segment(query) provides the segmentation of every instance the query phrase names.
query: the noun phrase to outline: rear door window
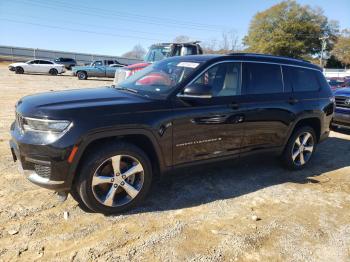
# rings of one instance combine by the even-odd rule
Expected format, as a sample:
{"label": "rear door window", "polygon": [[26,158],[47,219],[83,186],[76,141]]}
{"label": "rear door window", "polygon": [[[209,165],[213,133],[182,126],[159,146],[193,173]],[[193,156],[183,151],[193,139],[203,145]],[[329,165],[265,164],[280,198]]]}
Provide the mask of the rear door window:
{"label": "rear door window", "polygon": [[314,70],[299,67],[287,66],[283,66],[283,74],[286,88],[289,88],[296,92],[314,91],[319,90],[320,86],[320,85],[317,79],[317,72]]}
{"label": "rear door window", "polygon": [[40,64],[54,64],[52,62],[43,60],[40,60]]}
{"label": "rear door window", "polygon": [[243,81],[245,89],[245,94],[267,94],[280,93],[284,92],[284,89],[280,65],[271,64],[263,63],[252,63],[245,62],[243,65]]}

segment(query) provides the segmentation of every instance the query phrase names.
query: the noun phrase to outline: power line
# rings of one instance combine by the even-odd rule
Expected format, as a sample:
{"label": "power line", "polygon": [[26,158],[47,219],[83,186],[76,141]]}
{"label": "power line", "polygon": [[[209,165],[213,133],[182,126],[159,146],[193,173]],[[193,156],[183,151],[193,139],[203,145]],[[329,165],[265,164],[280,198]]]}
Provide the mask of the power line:
{"label": "power line", "polygon": [[[63,9],[62,11],[75,14],[79,13],[80,14],[88,16],[101,17],[99,18],[109,19],[113,18],[114,20],[117,19],[126,21],[134,23],[138,23],[147,24],[165,27],[169,28],[169,25],[167,25],[163,21],[163,23],[145,20],[141,18],[139,18],[136,20],[131,18],[123,17],[125,18],[112,14],[103,14],[100,12],[90,12],[94,10],[95,9],[91,8],[89,10],[85,10],[81,8],[71,8],[66,6],[60,5],[50,2],[50,4],[49,4],[42,2],[37,2],[34,0],[30,1],[26,0],[13,0],[11,1],[19,2],[24,4],[28,4],[45,8],[50,9],[55,8],[59,8]],[[218,30],[206,28],[204,27],[183,25],[179,23],[175,23],[177,24],[171,24],[172,27],[178,28],[182,28],[194,30],[209,31],[213,31],[217,32]]]}
{"label": "power line", "polygon": [[[135,30],[131,29],[119,28],[103,25],[102,26],[100,25],[85,23],[79,23],[75,21],[71,22],[70,20],[69,24],[71,25],[75,25],[87,27],[95,27],[99,28],[108,29],[116,31],[121,31],[135,33],[139,33],[143,34],[154,35],[154,33],[143,31]],[[26,14],[22,16],[25,16],[26,18],[30,18],[34,19],[39,20],[40,18],[36,16],[31,16]],[[62,19],[51,19],[50,17],[50,21],[55,22],[59,22],[57,23],[62,24]],[[157,36],[162,36],[167,38],[171,38],[175,36],[171,35],[169,35],[157,34]],[[14,15],[18,17],[18,15],[20,14],[16,13],[7,12],[6,14]],[[16,18],[10,17],[6,19],[8,19],[16,21],[18,20],[13,20]],[[193,39],[199,39],[199,37],[196,37],[192,36]],[[3,17],[1,18],[5,18],[7,17]]]}
{"label": "power line", "polygon": [[[132,13],[116,11],[113,11],[114,14],[117,14],[129,17],[140,17],[148,19],[151,19],[159,21],[166,21],[178,24],[179,23],[181,23],[187,25],[191,24],[192,25],[196,26],[211,27],[220,28],[220,27],[224,28],[227,26],[220,25],[206,24],[194,22],[183,20],[174,19],[161,17],[149,16]],[[99,8],[95,8],[97,7],[92,8],[89,6],[78,4],[79,8],[86,8],[90,10],[92,9],[94,10],[98,10],[102,12],[110,12],[110,10]],[[66,5],[68,3],[65,1],[54,0],[53,2],[62,4]],[[72,6],[72,4],[70,1],[69,5]],[[76,6],[78,5],[73,5]]]}
{"label": "power line", "polygon": [[65,27],[49,25],[46,24],[34,23],[26,21],[11,20],[11,19],[0,18],[0,20],[9,22],[14,23],[23,24],[27,24],[42,27],[57,29],[69,31],[87,33],[101,35],[118,37],[125,38],[131,38],[136,39],[149,40],[154,41],[161,42],[163,41],[159,39],[142,37],[127,35],[118,34],[110,33],[103,33],[95,31],[87,30],[76,29]]}

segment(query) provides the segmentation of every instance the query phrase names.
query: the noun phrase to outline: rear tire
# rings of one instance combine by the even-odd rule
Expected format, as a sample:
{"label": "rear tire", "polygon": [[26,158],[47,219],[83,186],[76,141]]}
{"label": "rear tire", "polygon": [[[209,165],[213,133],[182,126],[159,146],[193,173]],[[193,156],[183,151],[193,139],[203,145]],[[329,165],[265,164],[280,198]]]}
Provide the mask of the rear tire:
{"label": "rear tire", "polygon": [[53,68],[49,70],[49,74],[53,76],[54,76],[58,75],[58,73],[57,69]]}
{"label": "rear tire", "polygon": [[309,126],[302,126],[304,127],[297,128],[290,137],[282,155],[282,160],[284,164],[288,169],[295,170],[299,170],[305,167],[310,161],[316,148],[317,140],[314,129]]}
{"label": "rear tire", "polygon": [[86,80],[88,77],[86,72],[84,71],[78,71],[77,74],[78,79],[81,80]]}
{"label": "rear tire", "polygon": [[134,145],[122,142],[112,144],[104,144],[92,151],[85,159],[82,163],[77,183],[77,191],[81,199],[89,209],[99,213],[108,214],[115,214],[127,211],[140,203],[146,196],[150,188],[152,181],[152,171],[150,161],[146,154],[140,149]]}
{"label": "rear tire", "polygon": [[18,66],[18,67],[15,68],[15,73],[18,74],[23,74],[24,73],[24,69],[23,68]]}

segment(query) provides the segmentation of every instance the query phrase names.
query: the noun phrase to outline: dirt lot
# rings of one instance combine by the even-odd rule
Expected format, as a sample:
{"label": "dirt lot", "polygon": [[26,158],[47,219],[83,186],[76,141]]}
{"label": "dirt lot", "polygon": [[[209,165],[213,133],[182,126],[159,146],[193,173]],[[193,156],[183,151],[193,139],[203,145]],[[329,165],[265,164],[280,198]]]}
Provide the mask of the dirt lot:
{"label": "dirt lot", "polygon": [[[151,195],[141,207],[124,215],[107,217],[82,211],[70,196],[65,203],[60,203],[54,193],[33,185],[18,173],[8,147],[9,127],[14,117],[14,104],[22,96],[38,92],[79,87],[88,87],[111,84],[111,80],[96,80],[80,81],[68,75],[61,76],[19,75],[9,72],[3,63],[0,68],[0,181],[0,261],[24,260],[69,261],[139,261],[143,260],[162,261],[350,261],[350,133],[331,133],[331,137],[319,146],[311,165],[303,171],[295,172],[285,171],[274,157],[263,156],[222,163],[216,165],[181,171],[164,182],[156,184],[152,190]],[[64,212],[69,212],[68,220],[64,218]],[[251,219],[255,215],[259,217],[258,222]]]}

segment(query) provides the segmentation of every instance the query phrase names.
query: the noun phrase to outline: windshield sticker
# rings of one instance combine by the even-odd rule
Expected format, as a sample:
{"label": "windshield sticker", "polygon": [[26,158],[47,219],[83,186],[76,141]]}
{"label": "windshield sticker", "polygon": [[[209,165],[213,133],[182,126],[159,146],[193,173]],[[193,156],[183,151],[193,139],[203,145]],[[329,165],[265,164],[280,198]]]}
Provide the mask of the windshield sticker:
{"label": "windshield sticker", "polygon": [[192,68],[196,68],[199,64],[200,63],[188,62],[179,62],[181,63],[177,64],[177,66],[182,67]]}

